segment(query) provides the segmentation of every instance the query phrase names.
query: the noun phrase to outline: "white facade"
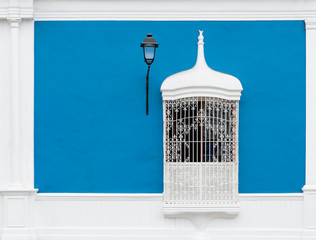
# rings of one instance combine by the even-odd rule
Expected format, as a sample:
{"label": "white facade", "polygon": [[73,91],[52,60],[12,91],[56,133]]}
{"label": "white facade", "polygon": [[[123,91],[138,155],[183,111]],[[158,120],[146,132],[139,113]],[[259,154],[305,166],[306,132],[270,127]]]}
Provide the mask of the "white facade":
{"label": "white facade", "polygon": [[[1,80],[0,109],[1,113],[0,138],[0,216],[0,239],[193,239],[197,237],[203,237],[207,239],[316,239],[316,125],[315,95],[316,85],[316,1],[297,1],[291,0],[265,1],[261,0],[249,1],[206,1],[202,0],[185,2],[178,0],[165,1],[157,0],[145,1],[71,0],[0,0],[0,66]],[[304,20],[306,25],[306,184],[303,189],[304,193],[288,194],[240,194],[240,215],[232,219],[217,219],[216,215],[206,216],[203,212],[193,223],[183,218],[165,218],[162,212],[162,194],[38,194],[34,186],[34,156],[33,135],[34,113],[34,21],[49,20],[191,20]],[[199,234],[198,229],[203,230],[203,234]],[[215,219],[208,224],[210,217]]]}

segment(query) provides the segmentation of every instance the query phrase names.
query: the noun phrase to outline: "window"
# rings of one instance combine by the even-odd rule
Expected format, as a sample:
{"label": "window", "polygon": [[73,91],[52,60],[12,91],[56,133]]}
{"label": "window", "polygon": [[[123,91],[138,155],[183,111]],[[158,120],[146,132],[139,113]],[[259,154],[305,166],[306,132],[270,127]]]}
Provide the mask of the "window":
{"label": "window", "polygon": [[164,139],[165,151],[165,182],[165,204],[203,204],[226,203],[233,203],[237,201],[238,193],[238,171],[237,136],[238,102],[236,101],[210,97],[193,97],[174,100],[168,100],[164,102],[165,106],[165,135]]}
{"label": "window", "polygon": [[239,211],[238,202],[238,122],[239,104],[242,88],[240,81],[233,76],[215,71],[207,66],[204,56],[204,44],[202,31],[200,31],[197,60],[193,68],[170,76],[163,82],[161,89],[163,100],[164,124],[164,214],[186,211],[195,211],[197,206],[202,211],[225,211],[229,208],[233,212]]}

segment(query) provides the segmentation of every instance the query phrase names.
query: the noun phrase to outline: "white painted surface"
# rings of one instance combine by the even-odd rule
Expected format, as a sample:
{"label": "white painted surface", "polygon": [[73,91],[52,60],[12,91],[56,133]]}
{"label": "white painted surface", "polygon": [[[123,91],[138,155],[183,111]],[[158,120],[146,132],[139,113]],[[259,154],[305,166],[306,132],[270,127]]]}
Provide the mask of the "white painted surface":
{"label": "white painted surface", "polygon": [[32,239],[34,235],[31,230],[34,226],[34,202],[34,195],[36,191],[34,188],[33,126],[34,122],[34,87],[33,83],[34,79],[34,38],[33,15],[33,0],[8,0],[0,2],[0,40],[0,63],[1,77],[0,86],[1,90],[0,105],[0,111],[1,115],[0,122],[0,199],[0,239]]}
{"label": "white painted surface", "polygon": [[20,94],[21,92],[20,101],[20,114],[21,120],[20,125],[21,149],[20,147],[21,161],[21,177],[23,189],[30,189],[34,188],[34,21],[30,19],[24,19],[20,24],[20,36],[21,40],[20,45]]}
{"label": "white painted surface", "polygon": [[25,202],[23,197],[8,197],[5,199],[6,203],[6,213],[5,213],[7,216],[7,226],[12,227],[25,227],[26,223],[25,214],[25,208],[26,210]]}
{"label": "white painted surface", "polygon": [[189,1],[177,0],[132,0],[70,0],[35,0],[35,11],[34,15],[36,20],[163,20],[257,20],[286,20],[315,18],[316,1],[312,0],[307,1],[305,0],[273,0],[268,1],[260,0],[244,0],[240,1],[236,0],[193,0]]}
{"label": "white painted surface", "polygon": [[20,115],[21,109],[21,101],[20,99],[21,95],[20,91],[21,86],[20,79],[20,24],[21,18],[8,18],[10,25],[10,76],[11,90],[10,88],[11,96],[11,134],[10,139],[11,145],[10,174],[10,188],[15,188],[19,189],[22,187],[21,172],[21,135],[20,131],[21,127],[21,119]]}
{"label": "white painted surface", "polygon": [[0,167],[0,189],[15,189],[19,190],[24,189],[30,189],[34,187],[34,173],[33,140],[34,108],[34,23],[30,15],[24,16],[27,18],[22,18],[24,8],[30,9],[32,5],[32,1],[28,0],[22,1],[9,0],[7,7],[8,16],[0,21],[0,31],[1,35],[0,46],[0,52],[1,56],[0,61],[1,78],[0,85],[1,89],[0,106],[1,119],[0,130],[0,152],[1,156]]}
{"label": "white painted surface", "polygon": [[[129,196],[98,194],[88,196],[78,195],[74,201],[75,194],[38,194],[36,198],[38,237],[40,239],[72,239],[77,236],[81,238],[124,239],[134,239],[138,237],[141,239],[170,239],[171,236],[180,238],[183,236],[189,239],[193,239],[197,236],[197,232],[193,225],[187,220],[183,219],[165,218],[162,213],[162,195],[141,195],[132,194]],[[266,235],[266,238],[260,239],[272,239],[269,237],[274,237],[278,239],[291,236],[299,240],[303,225],[303,194],[297,194],[290,195],[286,194],[255,194],[251,195],[240,196],[240,206],[241,210],[239,216],[233,219],[213,219],[207,229],[207,237],[213,236],[216,239],[224,239],[224,237],[247,237],[247,239],[258,239],[257,237]],[[125,197],[130,200],[124,200]]]}
{"label": "white painted surface", "polygon": [[9,54],[10,48],[8,47],[10,44],[10,32],[9,25],[7,21],[2,19],[0,22],[0,79],[0,114],[1,118],[0,123],[0,178],[0,188],[3,189],[9,185],[10,181],[10,161],[11,157],[10,140],[11,130],[10,132],[11,118],[11,108],[10,101],[11,95],[10,88],[11,90],[10,77],[10,67]]}
{"label": "white painted surface", "polygon": [[[27,207],[19,211],[23,204],[16,208],[7,207],[11,213],[7,221],[3,222],[3,215],[0,215],[0,239],[63,239],[67,240],[78,239],[198,239],[199,233],[190,221],[182,218],[166,218],[163,214],[163,194],[56,194],[50,193],[36,194],[31,191],[18,192],[12,191],[1,194],[15,200],[24,198]],[[223,219],[214,217],[208,225],[204,235],[205,239],[292,239],[302,239],[303,234],[315,237],[312,232],[304,232],[304,199],[303,194],[240,194],[240,213],[237,217]],[[26,221],[22,222],[20,213],[29,211],[25,216]],[[25,227],[13,227],[13,224],[25,224]],[[4,202],[0,200],[0,208]]]}
{"label": "white painted surface", "polygon": [[[151,239],[195,239],[198,235],[191,223],[184,219],[165,219],[161,212],[162,201],[160,195],[142,195],[56,194],[38,194],[35,201],[34,195],[33,148],[33,135],[34,47],[34,35],[33,16],[37,20],[306,20],[307,62],[306,71],[307,75],[306,138],[306,185],[303,194],[252,194],[240,195],[241,212],[236,219],[214,219],[208,227],[206,239],[278,239],[316,239],[315,199],[316,169],[315,162],[316,158],[315,143],[316,130],[315,125],[315,93],[316,38],[315,34],[316,0],[277,0],[273,1],[259,0],[200,0],[192,1],[172,0],[168,1],[162,0],[36,0],[32,0],[0,0],[0,7],[0,193],[0,239]],[[12,95],[11,82],[12,71],[10,49],[10,31],[9,18],[21,19],[19,31],[19,64],[20,80],[19,84],[20,98],[19,109],[20,123],[20,172],[21,190],[8,191],[12,174],[10,165],[12,150],[10,140],[12,135],[11,128]],[[22,225],[19,216],[26,210],[25,227],[15,227],[8,225],[8,220]],[[25,199],[26,205],[19,204],[15,209],[16,199]],[[7,199],[13,196],[13,202],[7,204]]]}
{"label": "white painted surface", "polygon": [[200,31],[200,34],[198,44],[198,50],[196,63],[194,67],[188,70],[177,73],[172,75],[165,79],[161,86],[161,91],[163,100],[171,100],[188,97],[212,97],[223,98],[229,100],[239,100],[241,95],[242,86],[239,80],[235,77],[221,72],[215,71],[208,66],[205,60],[204,51],[203,31]]}
{"label": "white painted surface", "polygon": [[305,22],[306,28],[306,184],[303,189],[304,193],[304,204],[305,228],[308,230],[313,230],[316,234],[316,173],[315,175],[316,167],[316,150],[315,146],[316,142],[316,128],[315,124],[316,120],[316,110],[315,105],[316,101],[316,97],[313,91],[316,87],[316,66],[315,68],[316,60],[316,19],[312,20],[308,20]]}
{"label": "white painted surface", "polygon": [[315,172],[316,166],[316,150],[315,146],[316,140],[316,124],[315,126],[316,118],[316,110],[315,105],[316,101],[316,97],[313,91],[316,87],[316,69],[315,65],[316,61],[316,21],[306,21],[306,58],[306,110],[307,108],[306,117],[306,185],[316,186],[316,176]]}

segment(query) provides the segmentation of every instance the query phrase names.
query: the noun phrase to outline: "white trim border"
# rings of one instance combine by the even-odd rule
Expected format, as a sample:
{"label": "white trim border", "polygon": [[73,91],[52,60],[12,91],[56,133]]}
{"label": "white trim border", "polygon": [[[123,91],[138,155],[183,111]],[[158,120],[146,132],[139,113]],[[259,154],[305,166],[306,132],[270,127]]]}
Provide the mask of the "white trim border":
{"label": "white trim border", "polygon": [[161,12],[109,12],[106,11],[102,12],[95,11],[89,12],[67,12],[40,11],[35,13],[34,19],[37,21],[83,21],[81,20],[90,21],[112,21],[110,20],[119,21],[194,21],[260,21],[273,20],[277,21],[288,20],[304,20],[307,18],[316,17],[313,12],[304,12],[306,11],[298,12],[295,11],[291,12],[245,12],[225,12],[227,11],[218,12],[208,11],[210,12],[201,11],[173,12],[169,11]]}
{"label": "white trim border", "polygon": [[212,0],[208,1],[202,0],[187,1],[175,0],[135,0],[131,1],[127,0],[97,0],[83,1],[77,0],[73,1],[65,0],[60,0],[57,2],[54,0],[35,0],[34,4],[35,8],[34,17],[36,21],[65,20],[158,20],[162,21],[183,20],[197,21],[200,20],[231,20],[235,21],[242,20],[299,20],[312,19],[316,17],[316,1],[275,0],[273,1],[253,0],[236,1],[228,0]]}
{"label": "white trim border", "polygon": [[[38,239],[57,240],[71,240],[75,239],[84,240],[88,239],[107,240],[139,240],[137,239],[146,240],[183,240],[204,239],[202,234],[199,236],[197,232],[191,229],[182,229],[180,234],[179,231],[162,229],[123,229],[125,228],[117,229],[91,228],[41,228],[37,230]],[[228,232],[227,229],[215,229],[210,230],[205,233],[205,239],[220,240],[275,240],[302,240],[302,231],[298,229],[268,228],[258,229],[247,228],[245,229],[230,229]],[[316,238],[304,238],[307,239],[313,240]]]}
{"label": "white trim border", "polygon": [[[115,194],[93,193],[38,193],[35,198],[36,201],[163,201],[163,194]],[[285,194],[280,193],[276,194],[272,193],[270,194],[239,194],[239,199],[242,201],[294,201],[303,200],[303,193],[283,193]]]}
{"label": "white trim border", "polygon": [[[208,215],[204,212],[178,217],[169,216],[165,218],[162,213],[163,207],[162,194],[104,194],[50,193],[38,193],[35,200],[37,225],[36,232],[39,239],[113,239],[194,239],[201,234],[210,239],[250,239],[254,240],[273,239],[302,239],[303,230],[302,226],[303,220],[302,216],[304,199],[303,194],[240,194],[240,215],[235,217],[227,215],[227,219],[218,219],[219,213]],[[196,227],[209,219],[210,223],[205,225],[203,232],[199,232]],[[192,221],[193,216],[196,222]],[[221,212],[219,216],[224,216]]]}
{"label": "white trim border", "polygon": [[[84,206],[81,202],[90,201],[91,206],[97,208],[99,204],[111,203],[122,204],[127,201],[134,205],[146,203],[148,207],[159,203],[162,198],[161,194],[36,194],[34,187],[34,154],[33,150],[34,94],[34,21],[114,20],[169,21],[231,21],[294,20],[304,20],[306,31],[306,184],[303,189],[304,194],[240,194],[240,201],[252,204],[258,203],[258,211],[263,207],[271,206],[277,212],[279,207],[283,209],[281,215],[289,211],[295,212],[297,219],[301,216],[297,208],[301,209],[301,202],[304,206],[304,225],[293,230],[283,229],[285,234],[272,234],[270,230],[266,233],[274,239],[287,239],[291,236],[295,239],[316,239],[316,126],[315,93],[316,85],[316,0],[241,0],[134,0],[7,0],[0,2],[0,31],[3,41],[0,47],[1,58],[0,62],[2,94],[0,98],[0,106],[2,122],[0,126],[1,133],[0,138],[0,165],[2,176],[0,176],[0,238],[5,239],[36,239],[36,219],[42,213],[37,208],[41,207],[48,214],[54,214],[58,222],[58,216],[50,208],[54,206],[63,216],[62,208],[66,213],[73,204],[81,206],[71,211],[71,216],[76,215]],[[58,233],[50,235],[48,230],[41,231],[39,226],[38,234],[46,239],[77,239],[78,235],[75,230],[68,236]],[[260,229],[253,229],[255,236],[244,232],[252,239],[260,238]],[[127,239],[138,239],[138,236],[126,235]],[[90,231],[87,236],[93,236],[99,239],[101,238]],[[21,101],[16,99],[17,90],[21,95]],[[160,239],[154,235],[149,239]],[[20,154],[12,158],[12,153]],[[89,215],[89,206],[85,213]],[[107,212],[112,209],[106,206]],[[217,239],[232,239],[230,237]],[[73,221],[78,221],[74,216]],[[121,236],[115,236],[118,240]],[[109,238],[114,239],[112,234]]]}

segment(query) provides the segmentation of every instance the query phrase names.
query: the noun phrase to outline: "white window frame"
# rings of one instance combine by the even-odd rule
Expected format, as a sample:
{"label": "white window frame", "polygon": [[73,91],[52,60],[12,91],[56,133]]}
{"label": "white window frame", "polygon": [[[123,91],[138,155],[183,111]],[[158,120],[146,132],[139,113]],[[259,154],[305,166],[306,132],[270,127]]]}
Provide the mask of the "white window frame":
{"label": "white window frame", "polygon": [[[174,74],[164,80],[161,86],[161,90],[163,101],[164,137],[164,211],[165,215],[182,215],[188,213],[199,212],[204,211],[209,213],[216,212],[228,213],[236,215],[239,211],[238,196],[238,144],[239,100],[243,89],[241,83],[236,77],[213,70],[207,65],[204,54],[204,42],[203,31],[200,30],[197,43],[198,47],[196,64],[191,69]],[[228,102],[234,106],[232,110],[232,116],[235,116],[231,120],[234,126],[231,137],[232,145],[232,154],[235,161],[230,163],[208,162],[203,162],[196,159],[199,155],[202,156],[201,147],[196,147],[192,144],[192,156],[194,162],[180,162],[183,160],[178,152],[181,147],[180,140],[185,139],[185,135],[177,125],[181,122],[177,119],[173,119],[173,113],[179,110],[180,106],[187,101],[191,103],[189,109],[194,108],[194,111],[190,114],[197,114],[194,118],[190,120],[189,128],[198,128],[208,118],[197,115],[204,113],[202,109],[197,109],[199,104],[203,101],[209,101],[214,107],[221,102]],[[177,132],[171,137],[174,139],[170,144],[167,129],[169,120],[172,119],[172,125],[171,129]],[[172,162],[168,162],[167,157],[169,160],[168,149],[171,143],[171,161]],[[192,129],[192,136],[200,135]],[[212,126],[205,123],[205,126],[216,127],[215,120]],[[214,131],[214,139],[219,137],[215,135],[218,131]],[[175,122],[176,126],[172,126]],[[195,142],[202,141],[201,139]]]}

